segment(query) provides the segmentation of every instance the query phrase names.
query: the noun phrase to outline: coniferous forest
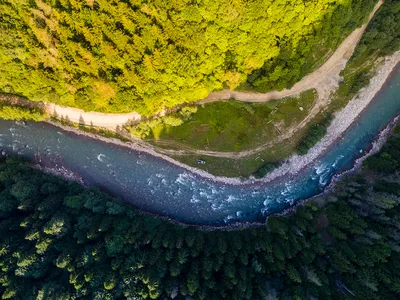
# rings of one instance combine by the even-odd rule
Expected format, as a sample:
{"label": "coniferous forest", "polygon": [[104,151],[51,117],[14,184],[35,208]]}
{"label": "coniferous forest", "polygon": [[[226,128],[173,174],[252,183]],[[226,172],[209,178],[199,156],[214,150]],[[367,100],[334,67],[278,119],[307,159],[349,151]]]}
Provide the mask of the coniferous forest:
{"label": "coniferous forest", "polygon": [[140,214],[131,207],[96,190],[86,188],[34,169],[26,163],[15,159],[3,160],[0,165],[0,290],[3,299],[229,299],[397,299],[400,291],[400,202],[400,130],[397,130],[380,153],[366,160],[362,171],[338,184],[333,192],[297,208],[296,212],[290,216],[270,217],[263,226],[233,231],[205,231],[173,224],[153,217]]}
{"label": "coniferous forest", "polygon": [[279,90],[292,85],[323,62],[326,58],[350,32],[365,22],[377,0],[305,1],[292,0],[212,1],[207,0],[186,2],[181,0],[168,1],[92,0],[81,1],[69,0],[0,1],[0,91],[24,96],[34,101],[44,101],[91,110],[107,112],[126,112],[135,111],[147,115],[153,114],[162,108],[205,98],[209,92],[226,87],[233,89],[241,87],[254,89],[260,91]]}

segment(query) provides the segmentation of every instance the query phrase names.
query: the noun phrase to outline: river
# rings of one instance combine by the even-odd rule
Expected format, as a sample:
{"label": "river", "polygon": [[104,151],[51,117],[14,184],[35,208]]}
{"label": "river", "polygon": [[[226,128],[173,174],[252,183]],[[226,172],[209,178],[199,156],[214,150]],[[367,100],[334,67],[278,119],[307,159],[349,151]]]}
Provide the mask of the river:
{"label": "river", "polygon": [[29,122],[25,124],[17,124],[16,122],[0,120],[0,148],[33,161],[39,152],[43,165],[61,166],[80,176],[87,185],[96,186],[118,196],[142,210],[166,216],[185,223],[208,225],[223,225],[235,222],[260,221],[264,216],[279,212],[301,199],[306,199],[322,192],[334,175],[351,168],[356,159],[368,151],[378,132],[384,128],[400,111],[400,70],[399,67],[360,117],[334,146],[309,166],[297,174],[280,178],[271,182],[239,186],[235,186],[216,182],[203,178],[164,160],[148,154],[62,130],[49,124]]}

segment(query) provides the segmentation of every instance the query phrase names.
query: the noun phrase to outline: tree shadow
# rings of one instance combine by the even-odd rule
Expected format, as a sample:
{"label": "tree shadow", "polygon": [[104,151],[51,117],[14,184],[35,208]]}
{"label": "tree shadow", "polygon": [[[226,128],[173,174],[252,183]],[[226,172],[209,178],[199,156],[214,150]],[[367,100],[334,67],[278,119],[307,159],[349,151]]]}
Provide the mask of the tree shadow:
{"label": "tree shadow", "polygon": [[62,115],[61,118],[59,118],[59,115],[55,109],[54,107],[52,114],[51,112],[51,116],[57,119],[61,119],[64,117]]}
{"label": "tree shadow", "polygon": [[129,118],[125,124],[126,126],[130,126],[135,125],[139,123],[140,123],[141,120],[139,118],[139,120],[135,118],[131,118],[130,120]]}
{"label": "tree shadow", "polygon": [[46,107],[45,103],[32,101],[25,97],[21,95],[0,91],[0,102],[3,102],[7,104],[18,106],[26,107],[30,109],[36,109],[41,111],[45,111]]}
{"label": "tree shadow", "polygon": [[61,114],[61,117],[59,119],[63,125],[67,125],[71,126],[73,124],[71,120],[69,119],[68,115],[62,116]]}
{"label": "tree shadow", "polygon": [[78,123],[78,125],[80,129],[84,129],[86,126],[85,120],[83,119],[82,115],[80,115]]}

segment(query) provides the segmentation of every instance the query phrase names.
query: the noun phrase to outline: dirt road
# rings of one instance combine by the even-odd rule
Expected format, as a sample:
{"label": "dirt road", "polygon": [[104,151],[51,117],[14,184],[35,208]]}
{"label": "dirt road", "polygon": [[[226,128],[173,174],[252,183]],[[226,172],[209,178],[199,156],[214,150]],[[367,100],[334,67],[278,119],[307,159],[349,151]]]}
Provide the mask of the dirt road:
{"label": "dirt road", "polygon": [[138,113],[134,112],[126,114],[111,114],[95,112],[86,112],[80,109],[69,107],[65,107],[51,103],[46,104],[46,112],[50,114],[55,116],[60,119],[66,119],[75,123],[77,123],[99,127],[103,127],[111,129],[114,129],[118,126],[122,126],[126,124],[140,120],[141,117]]}
{"label": "dirt road", "polygon": [[[327,148],[331,144],[350,126],[357,117],[368,105],[382,87],[393,70],[400,61],[400,51],[389,57],[384,58],[376,71],[376,75],[371,80],[370,85],[361,90],[360,94],[354,97],[344,109],[337,114],[328,129],[328,133],[323,139],[323,147]],[[240,159],[255,154],[264,150],[293,136],[297,131],[308,123],[323,107],[323,102],[316,101],[309,114],[298,124],[288,129],[278,138],[251,149],[238,152],[223,152],[202,150],[194,149],[184,145],[175,143],[173,146],[178,146],[180,150],[165,149],[153,146],[149,146],[154,150],[165,155],[188,155],[192,154],[196,155],[236,159]],[[169,141],[159,141],[167,146]]]}
{"label": "dirt road", "polygon": [[[340,80],[340,73],[345,67],[347,62],[353,54],[356,47],[367,27],[369,22],[362,27],[352,32],[343,42],[331,57],[318,69],[301,80],[290,89],[279,92],[275,91],[263,94],[259,93],[255,93],[233,92],[228,90],[220,92],[211,93],[207,99],[197,102],[200,104],[213,102],[231,98],[245,102],[265,102],[276,99],[299,95],[302,92],[313,88],[317,90],[318,96],[316,101],[307,117],[298,124],[290,128],[277,139],[263,144],[253,149],[237,152],[227,152],[211,151],[194,149],[180,145],[182,150],[172,150],[159,148],[158,151],[168,155],[184,155],[191,154],[238,159],[255,154],[265,149],[283,141],[291,137],[302,128],[324,108],[328,105],[331,93],[338,87]],[[384,2],[379,1],[370,15],[369,20],[370,21],[376,12]]]}

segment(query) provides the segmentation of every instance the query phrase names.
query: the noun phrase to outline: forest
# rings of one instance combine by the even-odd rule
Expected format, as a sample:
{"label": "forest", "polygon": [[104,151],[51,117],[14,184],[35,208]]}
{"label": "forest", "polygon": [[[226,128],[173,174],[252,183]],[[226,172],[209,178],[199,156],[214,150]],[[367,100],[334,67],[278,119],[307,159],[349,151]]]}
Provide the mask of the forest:
{"label": "forest", "polygon": [[248,88],[264,91],[289,87],[326,59],[326,54],[331,53],[345,36],[364,22],[377,0],[306,1],[294,0],[221,0],[215,1],[203,0],[187,2],[179,0],[169,1],[158,0],[146,1],[89,0],[85,1],[65,0],[0,1],[0,91],[20,95],[35,101],[44,101],[91,110],[106,112],[127,112],[136,111],[143,115],[151,115],[165,108],[205,98],[209,92],[227,87],[231,89]]}
{"label": "forest", "polygon": [[[367,159],[359,172],[344,179],[330,193],[299,206],[291,215],[269,217],[262,226],[230,230],[203,230],[143,214],[131,206],[102,192],[43,172],[20,159],[0,157],[0,294],[3,299],[253,299],[343,299],[382,300],[399,298],[400,278],[400,131],[398,127],[379,153]],[[160,107],[199,99],[212,90],[227,86],[234,88],[241,85],[267,91],[272,85],[284,87],[309,70],[310,50],[298,51],[306,44],[313,49],[324,44],[321,32],[332,33],[332,40],[342,38],[346,31],[356,27],[371,8],[375,1],[228,1],[196,1],[189,5],[179,1],[76,1],[68,0],[46,1],[33,0],[0,2],[0,89],[5,92],[20,94],[36,101],[45,100],[100,111],[138,111],[149,115]],[[400,46],[400,2],[387,0],[379,15],[373,20],[356,53],[360,56],[374,52],[391,53]],[[41,112],[1,105],[0,116],[24,120],[34,113],[38,120],[44,117]],[[308,22],[314,32],[310,35],[296,28],[303,22]],[[310,145],[323,130],[309,131]],[[179,121],[163,118],[164,123],[172,126]],[[286,58],[303,56],[293,68],[295,61]],[[268,20],[262,7],[270,7]],[[285,68],[294,70],[293,76],[286,73]],[[274,15],[290,21],[275,20]],[[276,77],[267,78],[274,69]],[[265,165],[265,172],[275,166]],[[305,13],[303,20],[295,14]],[[276,53],[269,52],[274,44]],[[143,132],[154,130],[146,127]]]}
{"label": "forest", "polygon": [[355,52],[353,59],[356,59],[363,55],[367,56],[377,52],[382,56],[391,54],[400,49],[400,2],[395,0],[385,0],[384,4],[377,15],[373,19],[369,25],[368,30],[367,30]]}
{"label": "forest", "polygon": [[142,214],[127,204],[93,188],[87,188],[43,172],[18,159],[3,157],[0,166],[0,292],[3,299],[249,299],[397,299],[400,292],[400,207],[399,203],[400,189],[400,130],[398,127],[381,152],[367,159],[362,170],[339,183],[331,193],[301,205],[290,215],[269,217],[263,226],[231,230],[205,230],[171,223],[158,218]]}

